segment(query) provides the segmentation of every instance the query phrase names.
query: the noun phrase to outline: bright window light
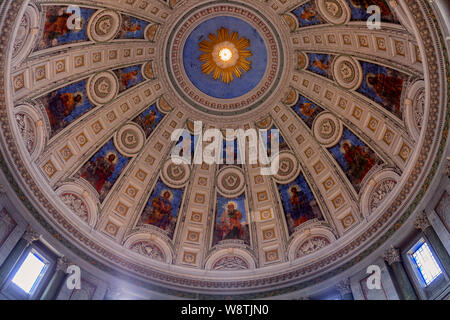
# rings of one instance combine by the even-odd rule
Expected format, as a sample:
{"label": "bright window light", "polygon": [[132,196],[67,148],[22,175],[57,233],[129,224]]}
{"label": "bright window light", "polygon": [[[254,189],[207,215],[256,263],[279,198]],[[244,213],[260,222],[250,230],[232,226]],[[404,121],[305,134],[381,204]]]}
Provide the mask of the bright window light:
{"label": "bright window light", "polygon": [[442,272],[441,268],[439,266],[428,245],[426,242],[425,242],[416,249],[412,255],[417,266],[427,286],[433,282]]}
{"label": "bright window light", "polygon": [[22,289],[29,295],[41,278],[46,269],[46,265],[38,255],[34,252],[30,252],[20,267],[12,280],[12,282]]}

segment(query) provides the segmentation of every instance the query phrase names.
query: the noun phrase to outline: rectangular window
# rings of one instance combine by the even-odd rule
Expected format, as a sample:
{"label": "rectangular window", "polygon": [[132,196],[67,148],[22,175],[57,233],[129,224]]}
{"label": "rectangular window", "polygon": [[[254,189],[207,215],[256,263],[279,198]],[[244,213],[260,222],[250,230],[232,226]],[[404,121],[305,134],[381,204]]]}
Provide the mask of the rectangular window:
{"label": "rectangular window", "polygon": [[33,293],[40,281],[43,277],[48,267],[48,263],[44,259],[43,257],[33,250],[31,250],[27,255],[25,259],[18,269],[11,281],[28,295]]}
{"label": "rectangular window", "polygon": [[442,271],[437,262],[427,243],[423,242],[413,251],[412,256],[417,267],[422,277],[425,282],[426,286],[430,285],[438,276],[442,274]]}

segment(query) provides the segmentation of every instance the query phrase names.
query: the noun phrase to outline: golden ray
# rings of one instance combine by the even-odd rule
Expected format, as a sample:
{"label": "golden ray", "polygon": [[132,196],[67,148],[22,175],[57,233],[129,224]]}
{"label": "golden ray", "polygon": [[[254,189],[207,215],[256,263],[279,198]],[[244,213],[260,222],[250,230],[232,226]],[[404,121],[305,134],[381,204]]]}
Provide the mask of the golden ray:
{"label": "golden ray", "polygon": [[[202,72],[213,77],[217,81],[220,77],[223,82],[228,84],[234,80],[234,76],[240,78],[244,72],[248,72],[251,68],[251,61],[247,60],[247,58],[252,56],[251,50],[247,50],[250,45],[250,41],[245,38],[239,38],[239,32],[231,32],[226,28],[221,27],[216,34],[209,34],[208,37],[209,40],[205,39],[199,43],[200,51],[205,52],[199,56],[199,60],[204,63],[202,66]],[[218,48],[221,49],[225,48],[233,52],[232,59],[225,61],[218,56],[213,56],[213,54],[217,54]]]}

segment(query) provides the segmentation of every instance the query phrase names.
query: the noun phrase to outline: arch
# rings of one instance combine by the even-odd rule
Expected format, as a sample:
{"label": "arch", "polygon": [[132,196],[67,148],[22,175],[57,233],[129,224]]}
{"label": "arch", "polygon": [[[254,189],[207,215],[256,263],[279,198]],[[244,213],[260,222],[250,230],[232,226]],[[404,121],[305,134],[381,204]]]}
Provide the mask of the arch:
{"label": "arch", "polygon": [[[322,238],[327,240],[329,245],[336,240],[336,236],[331,229],[324,226],[318,225],[313,225],[304,232],[300,233],[290,243],[287,250],[288,256],[289,261],[293,261],[298,258],[297,253],[301,246],[306,242],[315,238]],[[307,254],[310,254],[314,252],[323,248],[322,246],[316,246],[318,247]]]}
{"label": "arch", "polygon": [[64,203],[68,209],[80,219],[86,222],[89,226],[94,227],[96,226],[98,219],[98,207],[99,203],[97,197],[92,194],[89,190],[85,188],[81,185],[77,183],[70,182],[63,185],[56,190],[56,192],[59,197]]}
{"label": "arch", "polygon": [[[151,233],[152,234],[146,233],[139,232],[129,235],[124,241],[123,246],[128,249],[134,251],[138,254],[157,261],[168,263],[172,263],[174,254],[173,255],[173,251],[167,243],[162,239],[155,234]],[[140,249],[139,252],[134,250],[133,246],[140,244],[147,245],[147,248],[141,248],[145,250],[148,248],[153,249],[158,248],[162,254],[161,259],[156,258],[158,254],[155,256],[153,251],[146,251],[144,255]]]}
{"label": "arch", "polygon": [[[225,265],[225,259],[229,258],[228,263],[229,266],[220,270],[226,271],[252,269],[256,269],[256,261],[252,254],[245,250],[234,248],[230,248],[226,249],[222,249],[210,255],[205,261],[205,270],[218,270],[218,264],[223,262]],[[241,269],[239,264],[243,262],[247,263],[246,268]],[[235,266],[232,265],[234,261]]]}

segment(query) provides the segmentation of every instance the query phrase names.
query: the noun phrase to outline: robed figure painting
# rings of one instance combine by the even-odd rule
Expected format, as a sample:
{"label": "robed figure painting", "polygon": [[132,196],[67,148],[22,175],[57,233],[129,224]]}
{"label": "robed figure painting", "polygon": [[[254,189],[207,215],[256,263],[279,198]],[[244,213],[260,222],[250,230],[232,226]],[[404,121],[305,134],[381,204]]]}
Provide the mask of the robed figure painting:
{"label": "robed figure painting", "polygon": [[218,197],[216,219],[214,234],[214,241],[213,245],[221,241],[228,240],[240,240],[249,245],[249,234],[248,225],[246,217],[245,204],[245,200],[244,196],[237,198],[229,199],[219,196]]}
{"label": "robed figure painting", "polygon": [[91,157],[75,175],[76,178],[81,178],[87,181],[95,190],[98,193],[100,202],[102,203],[117,180],[130,159],[120,154],[115,147],[112,139],[102,147],[95,155]]}
{"label": "robed figure painting", "polygon": [[183,195],[183,189],[177,189],[171,188],[166,185],[159,179],[142,213],[140,221],[141,225],[152,225],[159,228],[167,233],[168,237],[172,239],[175,229],[179,210]]}
{"label": "robed figure painting", "polygon": [[406,75],[393,69],[378,65],[362,61],[360,61],[363,70],[364,78],[361,85],[357,90],[360,93],[381,105],[382,107],[396,116],[401,120],[403,116],[403,109],[401,104],[403,91],[408,79]]}
{"label": "robed figure painting", "polygon": [[85,88],[86,86],[86,80],[82,80],[51,92],[43,96],[38,99],[44,108],[48,118],[51,130],[50,135],[52,137],[74,122],[79,118],[94,108],[87,97]]}
{"label": "robed figure painting", "polygon": [[297,227],[310,220],[315,219],[322,219],[322,215],[313,194],[302,173],[300,173],[296,180],[288,184],[278,184],[278,188],[280,195],[289,231],[290,234],[294,232]]}
{"label": "robed figure painting", "polygon": [[357,192],[360,190],[364,179],[373,167],[382,162],[375,152],[371,149],[347,128],[344,128],[343,135],[337,145],[329,149],[354,187]]}

